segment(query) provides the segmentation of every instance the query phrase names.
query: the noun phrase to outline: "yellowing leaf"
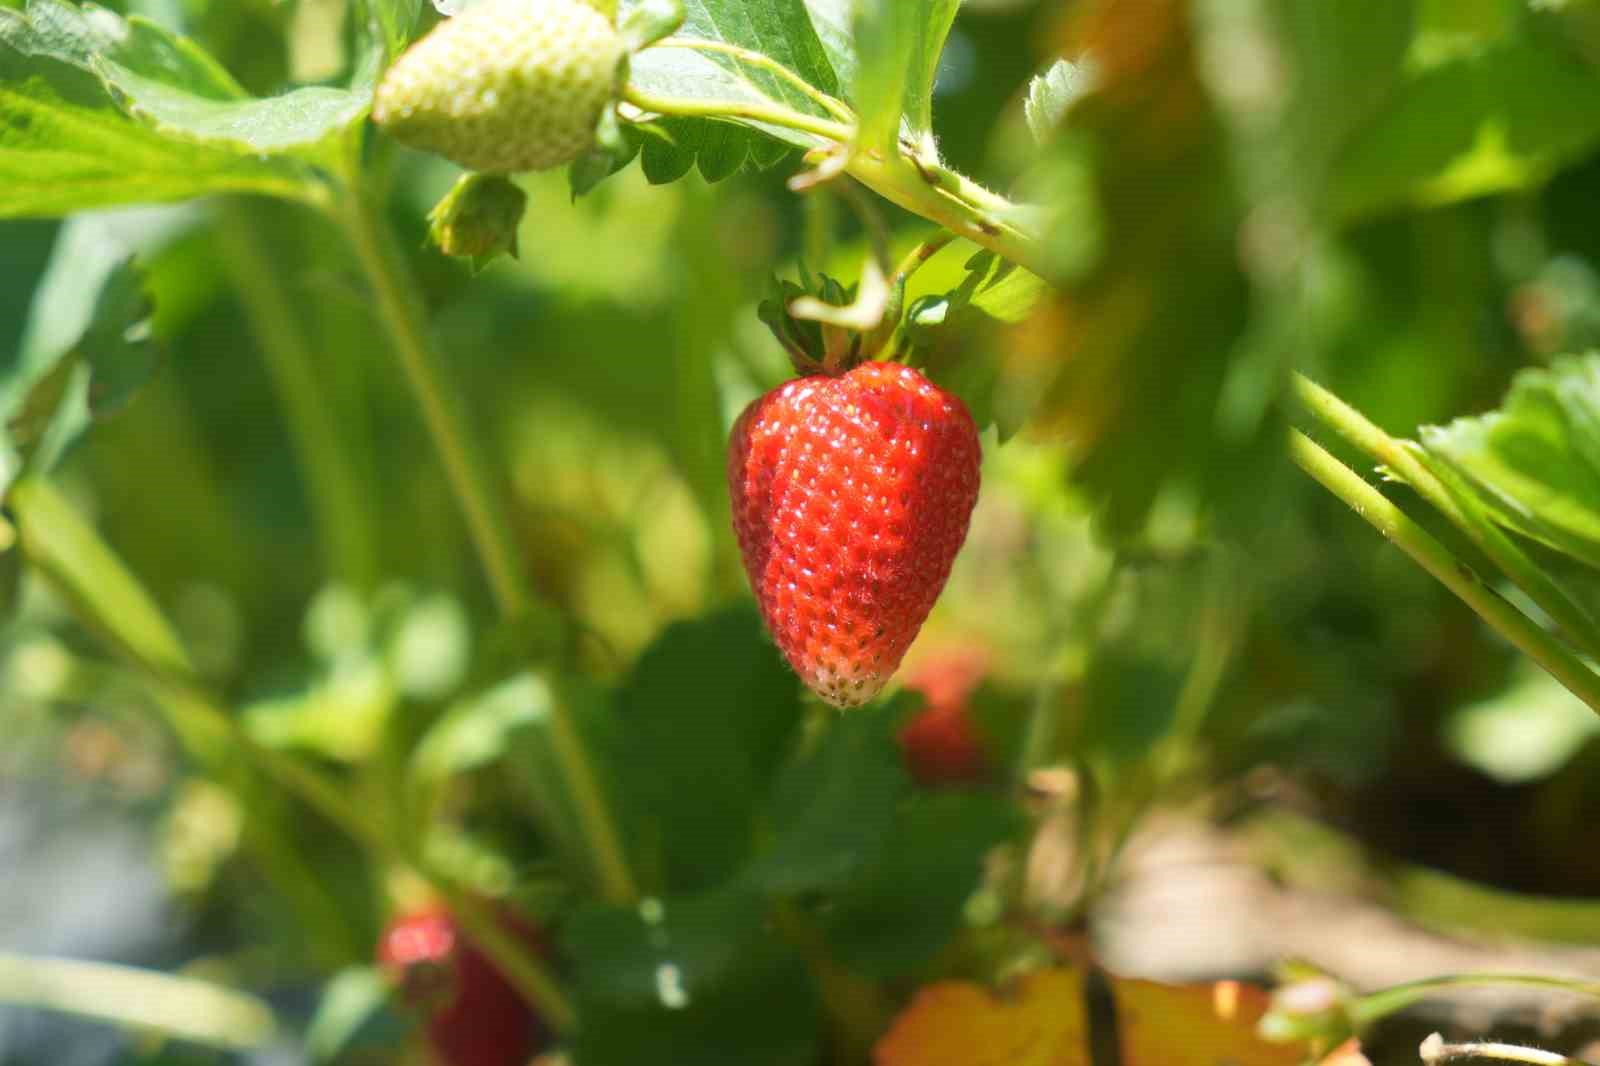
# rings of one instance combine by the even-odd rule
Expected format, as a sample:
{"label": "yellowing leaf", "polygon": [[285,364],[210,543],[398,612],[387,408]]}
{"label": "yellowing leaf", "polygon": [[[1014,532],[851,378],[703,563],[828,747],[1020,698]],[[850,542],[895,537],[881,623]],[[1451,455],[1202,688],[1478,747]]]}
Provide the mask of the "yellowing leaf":
{"label": "yellowing leaf", "polygon": [[[944,982],[923,987],[875,1047],[875,1066],[1092,1066],[1083,976],[1073,969],[1042,970],[998,991],[970,982]],[[1269,996],[1262,988],[1231,981],[1185,986],[1113,978],[1112,982],[1122,1066],[1294,1066],[1302,1060],[1303,1048],[1264,1042],[1255,1031],[1268,1006]]]}
{"label": "yellowing leaf", "polygon": [[877,1066],[1089,1066],[1081,974],[1067,970],[1044,970],[1030,975],[1001,993],[972,982],[945,982],[924,986],[876,1046],[874,1058]]}
{"label": "yellowing leaf", "polygon": [[1117,979],[1113,982],[1120,1028],[1123,1066],[1293,1066],[1302,1061],[1303,1051],[1298,1045],[1269,1044],[1256,1035],[1257,1022],[1268,1007],[1269,994],[1260,987],[1227,981],[1206,985],[1177,986],[1145,981]]}

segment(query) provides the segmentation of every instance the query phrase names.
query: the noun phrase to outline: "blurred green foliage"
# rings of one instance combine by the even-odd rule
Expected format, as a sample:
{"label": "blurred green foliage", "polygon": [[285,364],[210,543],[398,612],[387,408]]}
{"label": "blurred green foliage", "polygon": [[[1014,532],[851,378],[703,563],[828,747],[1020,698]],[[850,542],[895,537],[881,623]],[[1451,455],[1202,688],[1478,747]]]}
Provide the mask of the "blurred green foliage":
{"label": "blurred green foliage", "polygon": [[[931,795],[914,790],[894,738],[919,701],[907,692],[838,720],[807,700],[758,627],[729,527],[722,444],[742,407],[791,371],[754,312],[775,274],[858,269],[866,228],[785,186],[800,154],[730,124],[666,122],[644,136],[640,160],[574,203],[564,175],[524,175],[520,254],[474,274],[426,245],[427,214],[459,172],[377,141],[366,145],[452,382],[508,489],[515,544],[541,605],[531,617],[502,622],[348,244],[323,216],[299,206],[240,196],[39,221],[78,172],[35,173],[0,225],[0,409],[8,414],[6,461],[60,452],[53,479],[170,617],[200,678],[259,745],[307,761],[454,879],[554,925],[584,1019],[578,1062],[810,1062],[843,1039],[832,994],[857,977],[890,988],[977,968],[960,946],[1004,924],[971,900],[1007,887],[984,855],[1025,856],[1027,770],[1071,766],[1111,849],[1153,808],[1230,795],[1264,767],[1299,781],[1308,802],[1378,849],[1504,890],[1567,897],[1600,892],[1600,863],[1582,843],[1600,810],[1596,731],[1461,604],[1282,461],[1285,373],[1301,366],[1395,435],[1422,435],[1431,454],[1483,487],[1578,598],[1600,605],[1594,563],[1594,361],[1556,358],[1600,337],[1600,38],[1592,5],[1378,0],[1333,8],[1316,0],[1035,2],[968,3],[945,50],[929,117],[918,114],[923,65],[861,89],[878,136],[934,133],[950,166],[1046,202],[1051,288],[960,241],[931,260],[908,288],[907,356],[967,400],[985,427],[984,491],[958,567],[909,664],[977,646],[992,660],[987,726],[1006,738],[1006,785]],[[318,1042],[343,1048],[376,1000],[360,967],[404,876],[307,806],[245,771],[223,776],[163,727],[153,698],[37,575],[23,576],[9,521],[0,527],[0,602],[18,601],[0,635],[0,782],[44,781],[146,828],[185,925],[175,954],[252,989],[301,989],[286,1014],[310,1022],[309,990],[343,971]],[[107,6],[184,30],[229,71],[205,91],[242,109],[295,83],[314,102],[289,129],[264,120],[227,144],[190,100],[143,102],[188,140],[125,133],[111,148],[160,151],[161,194],[252,189],[328,164],[327,130],[405,33],[405,5],[134,0]],[[602,900],[551,720],[559,704],[601,760],[598,793],[618,810],[642,904]],[[23,190],[21,100],[64,99],[101,120],[114,104],[77,66],[24,82],[16,40],[0,38],[0,178],[0,209]],[[785,57],[826,90],[845,91],[837,43],[819,36]],[[1060,70],[1035,143],[1023,113],[1029,78],[1063,55],[1085,65]],[[927,222],[880,204],[897,253],[927,237]],[[726,5],[700,4],[697,32],[738,37]],[[1419,506],[1415,513],[1475,566],[1474,547]],[[933,47],[890,34],[889,52]]]}

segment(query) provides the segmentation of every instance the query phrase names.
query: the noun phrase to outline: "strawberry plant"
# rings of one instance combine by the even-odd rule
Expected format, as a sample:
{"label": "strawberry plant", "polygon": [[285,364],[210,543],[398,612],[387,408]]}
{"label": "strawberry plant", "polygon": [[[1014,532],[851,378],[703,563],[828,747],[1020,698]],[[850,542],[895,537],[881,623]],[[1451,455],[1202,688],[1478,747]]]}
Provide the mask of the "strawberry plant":
{"label": "strawberry plant", "polygon": [[[111,1058],[171,1063],[242,1051],[316,1062],[826,1064],[1415,1061],[1407,1020],[1463,984],[1592,1004],[1595,933],[1600,529],[1597,215],[1588,192],[1600,162],[1600,17],[1590,1],[1256,0],[287,0],[0,0],[0,404],[0,715],[0,826],[44,824],[80,874],[52,873],[42,849],[19,851],[17,890],[0,881],[0,1004],[117,1024]],[[1552,1061],[1486,1031],[1450,1032],[1423,1055]],[[105,1033],[85,1022],[34,1042],[0,1010],[0,1062]],[[141,847],[71,844],[100,823],[57,797],[107,809]],[[81,939],[109,912],[174,915],[116,939]],[[1328,897],[1367,907],[1342,928],[1303,917]],[[77,904],[103,885],[127,886],[120,906]],[[1244,887],[1201,870],[1257,870]]]}

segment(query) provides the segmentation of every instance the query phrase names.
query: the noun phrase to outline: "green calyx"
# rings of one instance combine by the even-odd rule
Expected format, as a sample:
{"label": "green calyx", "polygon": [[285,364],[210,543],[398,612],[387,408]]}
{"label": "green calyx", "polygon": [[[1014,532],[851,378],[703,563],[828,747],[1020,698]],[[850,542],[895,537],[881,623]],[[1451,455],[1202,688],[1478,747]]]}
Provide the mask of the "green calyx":
{"label": "green calyx", "polygon": [[493,175],[469,174],[462,177],[434,207],[428,216],[430,240],[446,255],[471,260],[475,271],[480,270],[503,253],[516,259],[518,253],[518,228],[526,210],[527,197],[524,191],[507,178]]}

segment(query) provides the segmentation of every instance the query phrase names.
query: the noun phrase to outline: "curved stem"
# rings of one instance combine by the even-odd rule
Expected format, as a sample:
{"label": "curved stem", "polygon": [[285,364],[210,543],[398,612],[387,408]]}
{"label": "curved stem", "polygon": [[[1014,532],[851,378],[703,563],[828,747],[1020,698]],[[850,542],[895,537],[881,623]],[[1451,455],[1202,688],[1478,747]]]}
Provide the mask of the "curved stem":
{"label": "curved stem", "polygon": [[1393,1013],[1440,992],[1458,988],[1491,987],[1526,987],[1566,993],[1600,999],[1600,983],[1540,975],[1481,973],[1468,973],[1424,979],[1380,990],[1360,997],[1350,1007],[1350,1018],[1355,1027],[1360,1030]]}
{"label": "curved stem", "polygon": [[1050,273],[1039,238],[991,216],[990,211],[929,179],[939,177],[900,158],[890,162],[875,154],[861,151],[851,158],[846,168],[847,172],[873,191],[906,210],[940,224],[955,233],[1039,275],[1048,277]]}
{"label": "curved stem", "polygon": [[371,284],[380,318],[394,345],[395,353],[420,408],[489,579],[490,586],[503,616],[518,617],[531,605],[527,581],[501,495],[493,481],[476,436],[470,430],[456,393],[447,383],[423,316],[422,298],[374,198],[355,189],[341,198],[337,217],[346,230]]}
{"label": "curved stem", "polygon": [[1470,510],[1463,493],[1455,492],[1413,451],[1411,442],[1395,439],[1329,391],[1298,372],[1293,377],[1294,393],[1306,411],[1377,463],[1387,467],[1458,528],[1546,613],[1579,649],[1592,658],[1600,659],[1600,628],[1591,615],[1542,570],[1523,550],[1485,515]]}
{"label": "curved stem", "polygon": [[1299,431],[1291,431],[1289,449],[1293,461],[1449,588],[1505,639],[1522,650],[1593,710],[1600,714],[1600,678],[1567,648],[1482,581],[1468,566],[1367,482]]}
{"label": "curved stem", "polygon": [[891,284],[895,284],[902,280],[908,280],[920,268],[956,239],[954,233],[942,231],[921,242],[902,259],[891,278]]}
{"label": "curved stem", "polygon": [[649,47],[656,48],[673,48],[727,55],[749,65],[772,73],[829,112],[833,117],[841,122],[854,125],[856,121],[855,113],[841,101],[817,88],[791,69],[767,55],[729,43],[692,38],[672,37],[657,42]]}
{"label": "curved stem", "polygon": [[261,232],[245,204],[229,203],[218,212],[217,227],[226,268],[232,273],[237,291],[280,399],[302,476],[306,481],[329,570],[359,588],[371,588],[379,580],[378,539],[367,483],[351,453],[318,372],[316,355],[277,268],[262,246]]}
{"label": "curved stem", "polygon": [[[531,595],[500,491],[453,391],[446,385],[422,315],[422,297],[386,223],[378,214],[373,199],[357,190],[345,195],[340,216],[369,276],[386,327],[459,502],[489,577],[502,616],[512,620],[532,607]],[[562,771],[575,802],[587,842],[595,858],[602,893],[613,903],[631,903],[638,897],[618,831],[579,732],[564,703],[557,701],[551,711],[552,735]]]}
{"label": "curved stem", "polygon": [[623,87],[622,100],[644,111],[665,116],[738,119],[757,122],[810,134],[827,141],[847,143],[854,137],[854,127],[841,122],[808,115],[779,104],[748,101],[706,100],[657,96],[630,84]]}

